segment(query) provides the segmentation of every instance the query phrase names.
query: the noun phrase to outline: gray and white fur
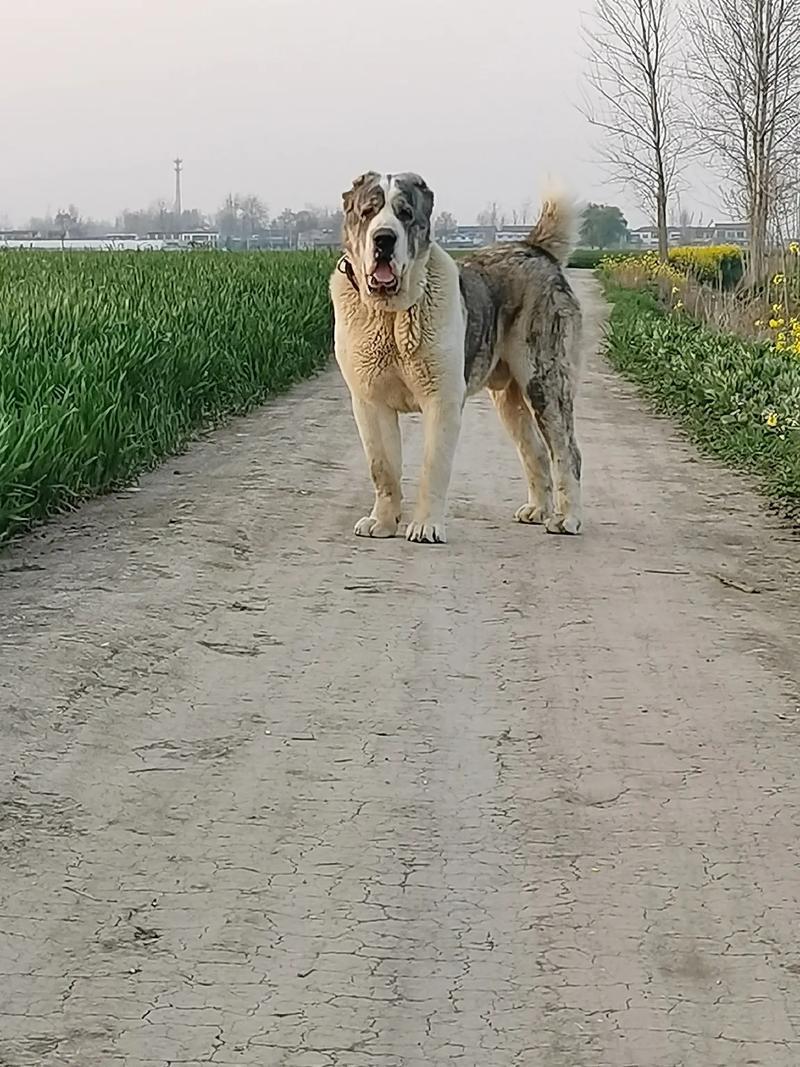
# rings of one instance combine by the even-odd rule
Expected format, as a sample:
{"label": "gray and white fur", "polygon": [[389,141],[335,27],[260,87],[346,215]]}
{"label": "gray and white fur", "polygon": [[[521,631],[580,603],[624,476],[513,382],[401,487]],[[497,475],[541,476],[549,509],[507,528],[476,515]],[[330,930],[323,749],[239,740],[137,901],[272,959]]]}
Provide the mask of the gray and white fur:
{"label": "gray and white fur", "polygon": [[518,522],[543,524],[550,533],[577,534],[581,527],[581,455],[574,429],[574,400],[579,378],[581,312],[563,269],[572,247],[575,214],[568,203],[555,197],[545,200],[538,222],[523,241],[481,249],[458,265],[430,238],[434,196],[420,175],[367,172],[344,195],[344,255],[332,277],[336,357],[351,394],[353,409],[375,490],[373,510],[355,525],[358,536],[387,537],[396,535],[402,516],[401,487],[402,461],[398,414],[422,412],[424,436],[424,455],[415,511],[405,534],[411,542],[444,543],[447,496],[464,401],[486,387],[519,454],[528,484],[528,501],[515,512]]}

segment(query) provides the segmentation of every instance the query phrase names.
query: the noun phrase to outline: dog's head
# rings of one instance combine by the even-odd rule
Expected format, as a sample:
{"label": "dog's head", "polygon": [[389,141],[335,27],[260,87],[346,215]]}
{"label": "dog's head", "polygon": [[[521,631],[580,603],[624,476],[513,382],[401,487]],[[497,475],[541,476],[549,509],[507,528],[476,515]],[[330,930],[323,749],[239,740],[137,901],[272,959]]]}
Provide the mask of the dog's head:
{"label": "dog's head", "polygon": [[400,310],[416,302],[419,268],[424,265],[431,242],[431,221],[434,199],[433,194],[421,177],[413,173],[386,175],[368,172],[355,180],[350,190],[343,194],[345,248],[355,272],[360,293],[365,302],[390,310]]}

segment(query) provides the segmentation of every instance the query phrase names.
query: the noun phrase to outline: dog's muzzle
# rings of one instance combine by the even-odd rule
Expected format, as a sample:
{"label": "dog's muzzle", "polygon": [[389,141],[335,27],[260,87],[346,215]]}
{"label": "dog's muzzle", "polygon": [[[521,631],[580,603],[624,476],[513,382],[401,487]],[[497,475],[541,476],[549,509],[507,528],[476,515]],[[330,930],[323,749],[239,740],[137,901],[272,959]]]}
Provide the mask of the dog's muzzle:
{"label": "dog's muzzle", "polygon": [[393,264],[393,259],[397,242],[397,234],[392,230],[387,228],[376,231],[373,237],[373,267],[368,279],[369,290],[376,293],[392,294],[399,288],[399,278]]}

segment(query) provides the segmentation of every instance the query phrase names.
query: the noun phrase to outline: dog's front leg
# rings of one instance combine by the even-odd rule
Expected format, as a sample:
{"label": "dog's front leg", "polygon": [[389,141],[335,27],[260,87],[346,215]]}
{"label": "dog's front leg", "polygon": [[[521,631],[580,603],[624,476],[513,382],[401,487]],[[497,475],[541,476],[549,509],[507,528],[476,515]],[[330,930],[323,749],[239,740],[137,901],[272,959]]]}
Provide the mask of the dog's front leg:
{"label": "dog's front leg", "polygon": [[447,497],[461,421],[463,402],[463,396],[456,393],[455,397],[446,399],[438,392],[422,404],[424,443],[424,453],[417,504],[413,521],[408,526],[406,536],[409,541],[425,543],[446,543],[446,515]]}
{"label": "dog's front leg", "polygon": [[357,536],[382,538],[395,536],[401,516],[401,490],[402,456],[401,439],[397,413],[386,405],[363,400],[354,395],[352,399],[353,410],[375,490],[375,499],[372,512],[358,521],[354,531]]}

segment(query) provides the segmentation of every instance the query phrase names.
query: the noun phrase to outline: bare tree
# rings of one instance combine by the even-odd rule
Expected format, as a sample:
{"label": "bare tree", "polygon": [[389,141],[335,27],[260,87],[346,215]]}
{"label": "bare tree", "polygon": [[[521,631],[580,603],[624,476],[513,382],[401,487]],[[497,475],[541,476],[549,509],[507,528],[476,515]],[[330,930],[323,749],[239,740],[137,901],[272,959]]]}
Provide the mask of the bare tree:
{"label": "bare tree", "polygon": [[322,205],[316,205],[307,203],[304,208],[316,219],[318,227],[322,230],[330,230],[332,233],[340,231],[343,220],[342,211],[338,208]]}
{"label": "bare tree", "polygon": [[738,206],[745,211],[751,227],[748,279],[755,282],[764,275],[770,226],[796,190],[798,181],[796,161],[800,139],[800,0],[695,0],[689,24],[688,79],[694,96],[692,114],[699,141],[710,160],[721,167],[734,190]]}
{"label": "bare tree", "polygon": [[229,193],[216,216],[216,223],[222,238],[234,237],[248,245],[251,239],[266,228],[269,220],[268,209],[261,199],[254,194]]}
{"label": "bare tree", "polygon": [[677,229],[680,233],[680,241],[682,245],[687,245],[693,243],[692,238],[692,229],[694,225],[694,213],[683,206],[680,196],[677,196],[669,216],[669,227],[671,231]]}
{"label": "bare tree", "polygon": [[56,229],[62,238],[74,238],[84,236],[82,222],[77,208],[74,204],[70,204],[68,208],[59,210],[56,215],[54,221]]}
{"label": "bare tree", "polygon": [[269,216],[268,209],[262,200],[256,194],[244,194],[239,199],[243,235],[247,238],[264,229],[268,226]]}
{"label": "bare tree", "polygon": [[477,225],[484,226],[502,227],[505,221],[505,217],[501,211],[496,201],[491,201],[484,210],[477,215]]}
{"label": "bare tree", "polygon": [[445,239],[456,231],[458,225],[455,215],[451,212],[445,210],[440,212],[436,217],[434,221],[434,232],[437,239]]}
{"label": "bare tree", "polygon": [[589,121],[602,132],[601,152],[614,178],[621,186],[636,189],[641,205],[654,214],[658,231],[660,257],[666,258],[668,250],[667,205],[677,174],[679,143],[677,120],[677,102],[672,88],[675,45],[671,0],[597,0],[593,19],[584,31],[584,38],[590,49],[588,83],[584,112]]}

